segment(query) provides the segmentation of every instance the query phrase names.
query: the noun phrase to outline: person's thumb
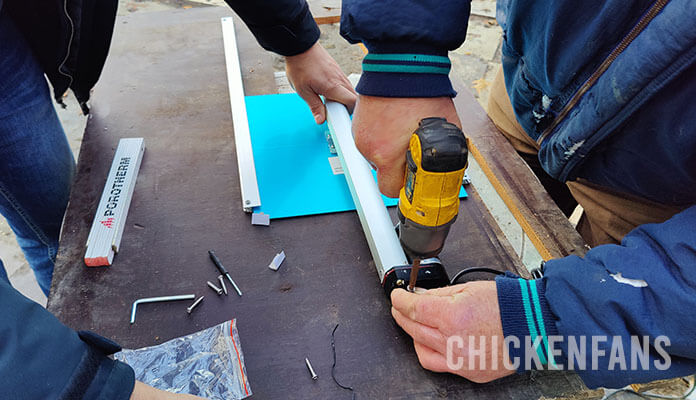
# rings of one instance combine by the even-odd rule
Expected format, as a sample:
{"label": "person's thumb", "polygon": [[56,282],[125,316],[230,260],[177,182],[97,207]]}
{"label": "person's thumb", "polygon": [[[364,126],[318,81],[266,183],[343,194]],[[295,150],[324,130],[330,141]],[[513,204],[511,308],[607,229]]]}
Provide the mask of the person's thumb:
{"label": "person's thumb", "polygon": [[320,124],[324,123],[325,119],[325,108],[324,104],[321,99],[316,93],[308,91],[297,92],[300,96],[308,105],[316,123]]}

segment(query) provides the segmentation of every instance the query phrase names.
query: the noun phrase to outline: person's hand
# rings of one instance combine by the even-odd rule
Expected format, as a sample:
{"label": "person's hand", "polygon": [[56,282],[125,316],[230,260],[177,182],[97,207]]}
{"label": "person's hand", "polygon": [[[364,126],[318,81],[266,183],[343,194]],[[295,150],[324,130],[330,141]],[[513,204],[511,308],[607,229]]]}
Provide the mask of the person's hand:
{"label": "person's hand", "polygon": [[286,57],[286,72],[289,80],[299,95],[308,104],[317,124],[322,124],[326,118],[325,107],[318,95],[323,95],[326,99],[338,102],[347,106],[349,113],[353,111],[357,95],[352,86],[338,65],[317,41],[313,46],[303,53],[293,56]]}
{"label": "person's hand", "polygon": [[188,394],[177,394],[164,391],[157,389],[139,381],[135,381],[134,389],[129,400],[202,400],[202,398],[200,397]]}
{"label": "person's hand", "polygon": [[[494,281],[479,281],[442,288],[411,293],[401,289],[394,290],[391,295],[393,316],[396,321],[414,340],[414,345],[419,361],[424,368],[437,372],[451,372],[477,383],[488,382],[515,373],[504,366],[510,365],[503,349],[503,333],[498,305],[496,285]],[[472,348],[479,351],[482,347],[480,336],[485,336],[485,363],[482,369],[480,354],[469,354],[469,340],[473,337]]]}
{"label": "person's hand", "polygon": [[396,98],[378,97],[359,95],[353,118],[352,128],[356,146],[363,155],[377,170],[378,183],[380,191],[388,197],[398,197],[400,190],[404,183],[406,160],[406,153],[411,135],[417,128],[420,120],[427,117],[442,117],[461,128],[461,124],[457,115],[452,99],[448,97],[428,98]]}

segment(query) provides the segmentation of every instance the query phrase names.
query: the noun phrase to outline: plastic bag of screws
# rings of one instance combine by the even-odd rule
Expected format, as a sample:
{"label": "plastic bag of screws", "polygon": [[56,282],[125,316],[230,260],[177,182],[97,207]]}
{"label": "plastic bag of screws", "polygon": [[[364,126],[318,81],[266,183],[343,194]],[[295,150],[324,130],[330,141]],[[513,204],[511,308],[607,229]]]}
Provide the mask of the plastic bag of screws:
{"label": "plastic bag of screws", "polygon": [[132,350],[126,349],[114,354],[114,358],[130,365],[134,370],[136,379],[161,390],[177,393],[185,393],[215,400],[246,398],[252,394],[244,364],[244,359],[236,326],[236,320],[232,320],[192,334],[173,339],[159,345]]}

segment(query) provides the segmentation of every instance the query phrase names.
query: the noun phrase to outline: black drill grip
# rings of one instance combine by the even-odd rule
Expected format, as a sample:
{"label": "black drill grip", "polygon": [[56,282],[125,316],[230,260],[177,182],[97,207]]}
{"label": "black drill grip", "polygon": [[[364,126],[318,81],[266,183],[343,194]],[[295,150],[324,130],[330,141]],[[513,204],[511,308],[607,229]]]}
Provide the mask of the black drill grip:
{"label": "black drill grip", "polygon": [[421,165],[423,170],[431,172],[448,172],[457,171],[467,167],[468,148],[465,136],[461,130],[455,125],[446,121],[446,119],[437,117],[429,117],[420,121],[419,126],[415,133],[419,138],[421,146]]}

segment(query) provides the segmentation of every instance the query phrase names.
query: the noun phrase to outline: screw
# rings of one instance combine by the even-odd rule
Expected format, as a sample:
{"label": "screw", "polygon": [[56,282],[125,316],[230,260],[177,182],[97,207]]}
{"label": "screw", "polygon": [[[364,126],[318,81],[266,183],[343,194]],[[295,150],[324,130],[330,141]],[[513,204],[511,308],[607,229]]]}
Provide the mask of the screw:
{"label": "screw", "polygon": [[187,313],[190,314],[197,305],[203,300],[204,296],[201,296],[201,297],[196,300],[195,300],[193,304],[187,308]]}
{"label": "screw", "polygon": [[225,284],[223,277],[223,275],[219,275],[218,278],[218,280],[220,283],[223,291],[226,296],[228,295],[228,291]]}
{"label": "screw", "polygon": [[251,203],[250,200],[245,200],[245,204],[248,205]]}
{"label": "screw", "polygon": [[212,289],[219,295],[220,295],[223,293],[223,289],[220,288],[214,285],[212,282],[208,281],[207,280],[207,285]]}
{"label": "screw", "polygon": [[313,369],[311,364],[307,357],[305,359],[306,365],[311,375],[311,377],[313,380],[317,380],[318,378],[318,377]]}
{"label": "screw", "polygon": [[405,282],[403,281],[405,280],[400,279],[396,281],[396,286],[403,287]]}

